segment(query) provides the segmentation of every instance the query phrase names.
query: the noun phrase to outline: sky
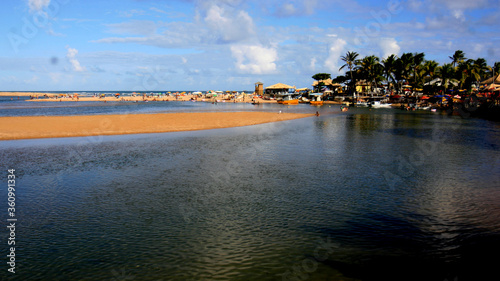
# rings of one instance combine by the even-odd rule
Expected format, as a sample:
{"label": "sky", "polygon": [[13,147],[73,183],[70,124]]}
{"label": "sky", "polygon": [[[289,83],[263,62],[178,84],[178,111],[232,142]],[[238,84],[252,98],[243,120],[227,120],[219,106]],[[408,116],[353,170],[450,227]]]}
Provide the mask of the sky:
{"label": "sky", "polygon": [[463,50],[469,59],[485,58],[490,66],[500,59],[500,0],[391,0],[387,1],[357,0],[296,0],[292,1],[270,0],[245,1],[241,0],[171,0],[167,1],[137,0],[21,0],[17,1],[2,1],[0,23],[0,91],[159,91],[182,90],[191,91],[224,90],[253,91],[255,82],[263,82],[265,87],[278,83],[311,88],[312,76],[317,73],[329,73],[334,77],[344,74],[340,57],[348,51],[358,52],[360,56],[375,55],[383,59],[391,54],[424,52],[427,60],[435,60],[441,64],[452,62],[449,58],[456,50]]}

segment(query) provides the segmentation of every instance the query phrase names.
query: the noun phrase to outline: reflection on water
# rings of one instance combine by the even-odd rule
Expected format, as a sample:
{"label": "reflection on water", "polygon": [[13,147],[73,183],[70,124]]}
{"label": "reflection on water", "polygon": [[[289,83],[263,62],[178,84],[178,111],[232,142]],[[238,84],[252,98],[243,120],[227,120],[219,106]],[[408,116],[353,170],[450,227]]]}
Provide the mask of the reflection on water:
{"label": "reflection on water", "polygon": [[194,132],[85,138],[51,139],[1,142],[2,169],[15,168],[18,178],[19,247],[19,270],[15,277],[27,280],[425,280],[484,280],[487,275],[495,273],[500,242],[500,132],[497,124],[477,119],[456,119],[428,113],[414,114],[393,110],[354,109],[342,114],[337,108],[323,107],[319,117],[239,128]]}

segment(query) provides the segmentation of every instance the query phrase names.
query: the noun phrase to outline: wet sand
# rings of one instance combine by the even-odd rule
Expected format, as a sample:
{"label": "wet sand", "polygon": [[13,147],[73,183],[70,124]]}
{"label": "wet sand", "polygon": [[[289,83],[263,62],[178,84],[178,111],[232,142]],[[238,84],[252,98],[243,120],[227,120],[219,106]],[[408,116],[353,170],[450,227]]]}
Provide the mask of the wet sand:
{"label": "wet sand", "polygon": [[32,116],[10,117],[0,117],[0,140],[28,139],[41,138],[72,137],[106,135],[153,133],[200,130],[235,127],[289,120],[313,116],[313,114],[254,112],[212,112],[208,113],[185,113],[149,114],[103,115],[61,116]]}

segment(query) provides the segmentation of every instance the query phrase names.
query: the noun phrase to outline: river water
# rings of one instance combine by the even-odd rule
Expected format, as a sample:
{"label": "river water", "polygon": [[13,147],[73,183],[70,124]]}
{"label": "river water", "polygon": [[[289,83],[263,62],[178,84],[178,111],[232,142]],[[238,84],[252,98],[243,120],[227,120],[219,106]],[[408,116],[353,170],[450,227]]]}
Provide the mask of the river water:
{"label": "river water", "polygon": [[[190,103],[173,103],[113,105],[68,103],[64,108],[57,105],[29,105],[15,101],[0,104],[0,115],[54,115],[110,113],[143,113],[189,111],[228,111],[251,110],[297,112],[320,112],[321,116],[275,123],[236,128],[190,132],[93,137],[6,141],[0,142],[3,191],[0,195],[0,202],[7,202],[7,169],[16,169],[16,274],[9,273],[5,261],[1,271],[2,280],[485,280],[490,276],[497,276],[498,254],[500,250],[500,125],[483,119],[465,119],[428,112],[409,112],[389,109],[371,110],[357,107],[341,113],[338,106],[311,107],[304,105],[293,106]],[[1,249],[4,256],[8,253],[8,231],[4,226]],[[1,223],[6,224],[7,208],[5,204]]]}

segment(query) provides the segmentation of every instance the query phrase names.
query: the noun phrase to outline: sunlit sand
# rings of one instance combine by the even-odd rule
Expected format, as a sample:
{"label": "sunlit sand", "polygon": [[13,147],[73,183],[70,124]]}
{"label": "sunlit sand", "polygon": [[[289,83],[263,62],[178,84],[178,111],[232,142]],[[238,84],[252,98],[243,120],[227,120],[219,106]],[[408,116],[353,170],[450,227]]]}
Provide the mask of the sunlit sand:
{"label": "sunlit sand", "polygon": [[313,116],[313,114],[258,112],[211,112],[209,113],[180,113],[158,114],[140,114],[73,116],[32,116],[10,117],[0,117],[0,140],[69,137],[150,133],[202,130],[235,127],[289,120]]}

